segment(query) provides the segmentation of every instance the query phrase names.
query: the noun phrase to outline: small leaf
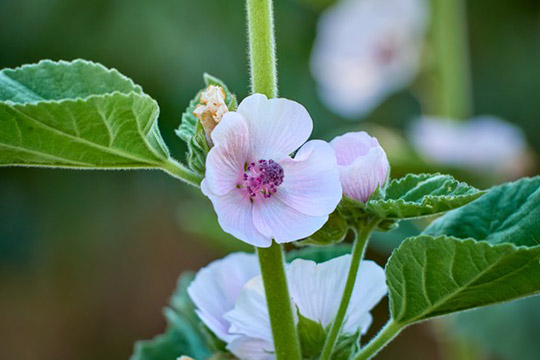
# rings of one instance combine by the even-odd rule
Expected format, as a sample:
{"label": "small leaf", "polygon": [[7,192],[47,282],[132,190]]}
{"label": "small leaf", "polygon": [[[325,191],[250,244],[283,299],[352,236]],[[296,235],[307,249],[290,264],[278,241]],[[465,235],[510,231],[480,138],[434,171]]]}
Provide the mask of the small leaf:
{"label": "small leaf", "polygon": [[540,246],[528,247],[518,247],[513,243],[500,244],[494,245],[487,242],[470,239],[465,240],[442,236],[436,238],[426,235],[407,239],[391,257],[386,267],[387,283],[388,281],[392,318],[405,325],[446,314],[511,300],[540,293]]}
{"label": "small leaf", "polygon": [[336,244],[342,242],[345,238],[347,234],[348,230],[348,225],[346,219],[337,211],[336,211],[330,215],[328,220],[323,227],[308,238],[304,240],[300,241],[294,244],[301,246],[309,245],[322,246],[326,246]]}
{"label": "small leaf", "polygon": [[161,137],[157,125],[159,110],[157,103],[143,92],[141,88],[115,70],[110,70],[98,64],[82,60],[53,62],[47,60],[32,65],[28,65],[15,69],[4,69],[0,73],[0,166],[13,165],[82,168],[158,168],[169,160],[169,152]]}
{"label": "small leaf", "polygon": [[199,120],[193,113],[200,101],[201,92],[205,90],[210,85],[217,85],[224,89],[226,96],[225,100],[229,111],[233,111],[237,108],[237,103],[235,95],[231,93],[226,85],[220,80],[208,74],[203,76],[206,87],[200,90],[190,102],[185,112],[183,113],[181,123],[176,133],[187,145],[188,149],[187,158],[188,165],[194,172],[203,177],[205,172],[205,161],[210,148],[207,141],[206,134]]}
{"label": "small leaf", "polygon": [[309,246],[296,250],[289,251],[286,255],[286,261],[290,262],[298,258],[302,259],[315,261],[317,263],[321,263],[332,259],[336,257],[351,253],[351,246],[348,244],[339,244],[334,246],[329,247]]}
{"label": "small leaf", "polygon": [[133,360],[152,360],[175,359],[182,355],[190,356],[196,359],[204,359],[209,357],[211,352],[207,345],[207,337],[202,330],[203,326],[196,314],[192,303],[187,294],[187,287],[193,278],[193,274],[187,273],[180,276],[178,283],[177,289],[173,295],[170,306],[164,310],[167,321],[167,328],[164,334],[156,336],[151,340],[138,341],[135,345],[133,354],[130,359]]}
{"label": "small leaf", "polygon": [[372,197],[366,204],[347,198],[340,205],[340,211],[347,217],[352,217],[356,220],[372,216],[376,216],[384,220],[380,229],[385,231],[393,229],[395,225],[393,221],[416,218],[434,215],[458,208],[482,196],[485,192],[458,181],[449,175],[433,174],[410,174],[400,179],[394,179],[389,183],[381,197]]}
{"label": "small leaf", "polygon": [[325,331],[322,325],[314,321],[303,316],[297,311],[298,319],[297,329],[301,345],[302,353],[303,356],[309,358],[316,358],[321,352],[325,341],[326,335]]}

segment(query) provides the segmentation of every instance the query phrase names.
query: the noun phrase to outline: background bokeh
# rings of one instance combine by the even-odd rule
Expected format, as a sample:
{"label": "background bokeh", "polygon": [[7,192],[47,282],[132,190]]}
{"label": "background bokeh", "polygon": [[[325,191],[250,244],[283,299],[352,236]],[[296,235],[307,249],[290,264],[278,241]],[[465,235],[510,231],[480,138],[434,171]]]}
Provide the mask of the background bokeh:
{"label": "background bokeh", "polygon": [[[162,332],[165,324],[161,313],[181,271],[195,270],[231,250],[244,248],[240,243],[220,233],[208,202],[195,191],[158,171],[78,171],[20,168],[0,168],[0,359],[38,360],[91,359],[128,359],[135,341]],[[182,113],[195,92],[203,86],[202,75],[205,71],[221,78],[242,99],[248,92],[245,17],[244,1],[236,0],[0,0],[0,68],[13,67],[43,59],[90,59],[116,68],[139,84],[161,105],[160,129],[174,156],[182,160],[185,148],[174,134]],[[468,1],[468,21],[475,114],[495,114],[523,128],[533,154],[523,174],[536,175],[535,154],[540,153],[540,3],[536,0]],[[275,6],[281,96],[294,99],[307,106],[315,122],[315,136],[326,139],[346,130],[380,127],[399,133],[421,109],[422,82],[391,96],[362,122],[351,122],[331,113],[320,101],[308,66],[318,18],[328,0],[277,0]],[[508,304],[505,311],[472,312],[470,317],[439,321],[409,329],[381,355],[380,359],[537,359],[539,328],[529,314],[539,314],[539,300],[527,299],[522,305]],[[421,224],[407,224],[399,234],[383,234],[368,255],[383,264],[389,247],[405,233],[414,233]],[[453,174],[478,186],[489,186],[503,179],[455,170]],[[394,174],[426,169],[412,154],[410,159],[396,159]],[[491,347],[484,344],[499,342],[501,332],[516,334],[510,340]],[[486,323],[483,334],[466,325]],[[377,308],[380,322],[384,321],[386,303]],[[387,149],[390,154],[396,142],[388,142]],[[210,229],[209,235],[202,235],[200,228]],[[512,352],[512,345],[526,353]]]}

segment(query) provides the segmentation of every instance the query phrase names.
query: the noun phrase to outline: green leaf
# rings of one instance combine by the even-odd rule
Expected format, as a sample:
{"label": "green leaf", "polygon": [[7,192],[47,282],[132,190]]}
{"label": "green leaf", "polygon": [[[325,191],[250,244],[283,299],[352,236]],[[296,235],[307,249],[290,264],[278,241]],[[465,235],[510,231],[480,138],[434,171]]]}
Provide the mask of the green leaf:
{"label": "green leaf", "polygon": [[302,259],[315,261],[317,263],[325,262],[334,258],[340,256],[351,253],[351,246],[348,244],[339,244],[331,247],[307,246],[303,248],[296,250],[289,251],[286,255],[286,261],[290,262],[298,258]]}
{"label": "green leaf", "polygon": [[514,243],[496,244],[470,239],[465,240],[442,236],[436,238],[425,235],[407,239],[391,257],[386,268],[392,316],[394,320],[405,325],[442,315],[487,305],[494,304],[540,293],[540,246],[528,247],[518,247]]}
{"label": "green leaf", "polygon": [[0,73],[0,165],[13,165],[82,168],[159,168],[170,162],[168,150],[162,139],[156,122],[159,112],[158,104],[143,92],[141,88],[115,70],[107,69],[101,65],[82,60],[53,62],[48,60],[14,69],[4,69]]}
{"label": "green leaf", "polygon": [[301,344],[302,354],[304,358],[316,358],[321,352],[325,341],[326,335],[325,331],[322,325],[314,321],[303,316],[297,311],[298,318],[297,329]]}
{"label": "green leaf", "polygon": [[400,179],[391,181],[386,188],[383,199],[376,199],[368,201],[365,208],[368,213],[373,214],[383,219],[397,220],[417,218],[421,217],[434,215],[458,208],[482,196],[485,193],[473,187],[458,181],[449,175],[433,174],[410,174]]}
{"label": "green leaf", "polygon": [[183,114],[179,128],[176,130],[176,134],[186,143],[188,148],[187,159],[188,165],[194,172],[203,177],[205,172],[205,161],[210,148],[208,144],[205,132],[198,118],[192,113],[200,102],[201,92],[205,90],[209,85],[215,85],[220,86],[224,89],[226,96],[226,101],[229,111],[233,111],[237,108],[237,103],[235,95],[231,93],[226,85],[220,80],[208,74],[204,74],[205,88],[200,90],[190,102],[186,110]]}
{"label": "green leaf", "polygon": [[182,355],[190,356],[196,359],[204,359],[210,357],[211,351],[207,345],[208,341],[207,336],[203,330],[203,326],[196,314],[192,303],[187,294],[187,287],[193,278],[193,274],[188,273],[180,276],[178,283],[177,289],[173,295],[170,306],[164,310],[165,316],[167,320],[167,328],[164,334],[159,335],[151,340],[138,341],[135,345],[133,354],[129,360],[154,360],[175,359]]}
{"label": "green leaf", "polygon": [[294,243],[297,245],[302,246],[306,245],[325,246],[336,244],[342,242],[345,238],[347,234],[349,227],[345,218],[337,211],[336,211],[330,215],[328,220],[323,227],[308,238],[304,240]]}
{"label": "green leaf", "polygon": [[494,187],[485,195],[476,201],[460,209],[451,212],[433,222],[424,232],[433,235],[448,235],[459,238],[473,238],[488,241],[493,244],[512,243],[519,246],[523,245],[530,246],[540,245],[540,177],[525,178],[518,181]]}

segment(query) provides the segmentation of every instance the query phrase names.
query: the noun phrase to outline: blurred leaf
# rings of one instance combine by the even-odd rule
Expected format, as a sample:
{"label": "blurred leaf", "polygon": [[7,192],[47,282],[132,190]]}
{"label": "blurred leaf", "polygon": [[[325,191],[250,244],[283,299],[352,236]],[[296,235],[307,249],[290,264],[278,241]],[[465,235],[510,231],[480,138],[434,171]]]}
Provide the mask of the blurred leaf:
{"label": "blurred leaf", "polygon": [[512,243],[518,246],[531,246],[540,245],[540,177],[525,178],[518,181],[494,187],[480,199],[462,208],[451,212],[433,222],[423,233],[433,235],[448,235],[462,239],[471,237],[480,240],[488,241],[492,244]]}
{"label": "blurred leaf", "polygon": [[133,354],[130,359],[133,360],[158,360],[175,359],[182,355],[190,356],[196,359],[206,359],[211,355],[211,351],[206,344],[208,339],[203,330],[203,325],[196,315],[194,307],[187,293],[187,288],[193,277],[192,273],[187,273],[180,276],[177,288],[172,297],[170,306],[164,309],[165,316],[167,320],[167,328],[164,334],[157,336],[151,340],[138,341],[135,345]]}
{"label": "blurred leaf", "polygon": [[298,321],[297,325],[298,335],[300,340],[302,355],[310,359],[315,358],[321,353],[326,337],[325,330],[321,324],[316,322],[301,315],[299,311],[297,311]]}
{"label": "blurred leaf", "polygon": [[98,64],[82,60],[53,62],[46,60],[32,65],[28,65],[15,69],[5,69],[0,72],[0,128],[0,165],[13,165],[82,168],[159,168],[169,160],[169,152],[161,137],[156,122],[159,112],[158,104],[143,92],[141,88],[115,70],[110,70]]}
{"label": "blurred leaf", "polygon": [[325,262],[334,258],[340,256],[351,253],[351,246],[348,244],[342,244],[329,247],[309,246],[296,250],[289,251],[286,255],[286,261],[290,262],[298,258],[302,259],[315,261],[317,263]]}
{"label": "blurred leaf", "polygon": [[182,115],[182,119],[179,127],[176,131],[177,136],[181,138],[186,143],[188,148],[187,159],[188,164],[191,169],[198,174],[203,177],[205,172],[205,167],[206,157],[210,149],[203,126],[200,121],[193,113],[200,101],[201,93],[210,85],[220,86],[224,89],[226,96],[225,100],[228,108],[231,112],[236,109],[237,104],[235,95],[231,93],[226,85],[220,80],[208,74],[204,74],[203,76],[206,87],[200,90],[190,102],[186,110]]}
{"label": "blurred leaf", "polygon": [[391,313],[394,320],[405,325],[442,315],[483,306],[507,301],[540,293],[540,246],[530,247],[518,247],[513,243],[493,245],[489,243],[472,239],[464,240],[442,236],[436,238],[426,235],[407,239],[391,257],[386,268],[391,307]]}

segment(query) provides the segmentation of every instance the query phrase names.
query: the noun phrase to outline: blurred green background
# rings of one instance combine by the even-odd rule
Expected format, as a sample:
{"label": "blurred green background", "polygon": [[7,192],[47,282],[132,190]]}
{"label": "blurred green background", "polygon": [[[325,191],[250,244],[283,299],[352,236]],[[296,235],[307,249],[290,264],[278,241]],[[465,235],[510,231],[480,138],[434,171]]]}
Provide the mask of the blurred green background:
{"label": "blurred green background", "polygon": [[[231,250],[242,248],[242,244],[219,233],[208,200],[161,172],[103,172],[13,168],[0,168],[0,359],[38,360],[91,359],[128,359],[135,341],[162,332],[165,325],[161,312],[182,270],[195,270]],[[205,71],[221,78],[242,99],[248,92],[245,11],[242,0],[92,0],[0,0],[0,68],[13,67],[43,59],[90,59],[116,68],[139,84],[161,105],[159,124],[163,135],[173,154],[182,160],[185,149],[174,133],[183,111],[194,94],[203,86],[202,75]],[[467,3],[475,114],[495,114],[522,127],[535,154],[540,153],[540,2],[536,0],[472,0]],[[349,122],[333,114],[320,103],[308,64],[318,18],[328,0],[275,0],[280,96],[295,99],[307,107],[316,123],[314,136],[326,139],[346,130],[383,126],[400,132],[413,116],[420,114],[421,83],[390,97],[363,122]],[[531,319],[530,312],[539,313],[539,300],[530,298],[522,305],[509,304],[506,311],[472,312],[472,317],[455,320],[462,325],[456,333],[450,320],[410,328],[381,355],[380,359],[536,359],[540,319]],[[396,234],[385,234],[368,256],[384,264],[387,248],[404,233],[417,231],[413,224]],[[482,187],[501,180],[457,171],[453,174]],[[423,169],[424,164],[404,160],[394,165],[394,175]],[[503,346],[496,344],[502,332],[517,334]],[[381,304],[373,332],[384,319],[387,304]],[[486,323],[486,331],[469,330],[467,323]],[[525,355],[507,350],[518,343]],[[209,237],[200,235],[199,228],[213,229]],[[537,174],[534,163],[525,174]],[[472,338],[465,343],[458,334]],[[387,143],[389,154],[395,143]]]}

